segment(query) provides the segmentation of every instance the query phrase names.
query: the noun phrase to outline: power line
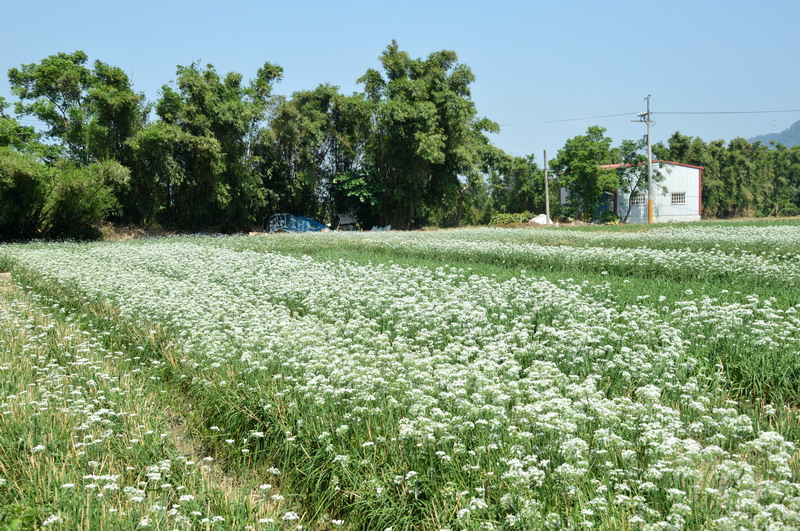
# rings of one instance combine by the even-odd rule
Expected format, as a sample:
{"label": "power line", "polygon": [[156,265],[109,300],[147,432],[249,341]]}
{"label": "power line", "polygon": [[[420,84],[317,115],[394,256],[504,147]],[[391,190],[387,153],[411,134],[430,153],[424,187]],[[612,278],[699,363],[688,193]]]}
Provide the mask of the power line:
{"label": "power line", "polygon": [[577,118],[573,118],[553,120],[534,122],[521,123],[517,123],[499,124],[502,126],[512,126],[535,125],[553,123],[576,121],[589,120],[604,118],[627,116],[637,115],[635,112],[629,112],[627,113],[623,113],[604,115],[593,116]]}
{"label": "power line", "polygon": [[576,118],[563,119],[557,120],[552,120],[541,122],[544,123],[551,123],[564,122],[575,121],[588,120],[600,118],[618,117],[625,116],[629,116],[637,113],[633,113],[627,112],[629,113],[623,113],[604,115],[588,117]]}
{"label": "power line", "polygon": [[762,114],[785,113],[791,113],[800,112],[800,109],[792,109],[788,110],[766,110],[744,111],[673,111],[669,112],[665,111],[661,111],[653,114],[687,115],[704,115],[727,114]]}
{"label": "power line", "polygon": [[[800,109],[784,109],[780,110],[763,110],[741,111],[660,111],[651,113],[654,115],[658,114],[669,115],[715,115],[738,114],[767,114],[790,113],[799,113]],[[514,126],[523,126],[580,121],[638,115],[634,112],[621,113],[562,119],[531,122],[509,123],[499,124],[503,127]],[[26,125],[47,125],[45,122],[31,118],[16,118],[17,121]]]}
{"label": "power line", "polygon": [[[671,115],[713,115],[736,114],[764,114],[787,113],[793,113],[800,112],[800,109],[784,109],[782,110],[764,110],[742,111],[661,111],[651,113],[654,115],[658,114]],[[622,113],[563,119],[532,122],[499,124],[504,127],[509,126],[521,126],[578,121],[637,115],[634,111],[629,113]]]}

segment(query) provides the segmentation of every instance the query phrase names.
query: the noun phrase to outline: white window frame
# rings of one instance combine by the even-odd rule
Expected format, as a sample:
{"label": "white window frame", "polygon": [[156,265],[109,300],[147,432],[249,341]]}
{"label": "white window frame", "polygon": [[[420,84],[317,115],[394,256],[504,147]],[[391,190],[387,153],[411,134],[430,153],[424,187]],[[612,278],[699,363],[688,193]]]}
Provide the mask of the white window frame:
{"label": "white window frame", "polygon": [[630,205],[635,206],[643,206],[647,203],[646,202],[645,194],[637,193],[635,193],[631,195],[630,201]]}
{"label": "white window frame", "polygon": [[670,203],[672,205],[683,205],[687,204],[686,199],[686,192],[671,192]]}

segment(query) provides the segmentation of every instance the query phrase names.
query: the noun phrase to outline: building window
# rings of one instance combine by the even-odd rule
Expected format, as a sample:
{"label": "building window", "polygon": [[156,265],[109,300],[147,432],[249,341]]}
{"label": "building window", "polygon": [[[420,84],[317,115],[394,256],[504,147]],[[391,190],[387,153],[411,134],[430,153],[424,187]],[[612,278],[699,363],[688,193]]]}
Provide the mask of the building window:
{"label": "building window", "polygon": [[645,198],[644,194],[640,194],[636,193],[631,196],[630,203],[633,206],[641,206],[645,205]]}
{"label": "building window", "polygon": [[686,204],[686,195],[685,191],[680,193],[672,193],[671,196],[671,205],[682,205]]}

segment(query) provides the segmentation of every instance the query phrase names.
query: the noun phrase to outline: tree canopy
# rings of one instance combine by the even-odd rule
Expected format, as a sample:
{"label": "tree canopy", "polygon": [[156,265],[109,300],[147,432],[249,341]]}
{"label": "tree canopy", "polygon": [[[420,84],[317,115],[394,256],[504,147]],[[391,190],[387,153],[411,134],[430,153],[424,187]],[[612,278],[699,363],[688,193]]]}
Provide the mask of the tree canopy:
{"label": "tree canopy", "polygon": [[619,188],[620,182],[618,174],[613,170],[601,168],[602,165],[619,162],[619,154],[611,147],[612,139],[605,136],[605,129],[598,126],[590,126],[586,133],[569,139],[552,162],[553,169],[559,175],[561,183],[568,193],[565,213],[590,221],[604,193],[611,192]]}
{"label": "tree canopy", "polygon": [[371,167],[369,178],[377,181],[374,190],[381,190],[376,202],[380,209],[382,223],[400,227],[409,227],[429,222],[456,201],[463,185],[458,177],[474,173],[482,163],[480,155],[484,140],[483,132],[498,130],[498,126],[489,120],[478,119],[476,107],[471,99],[470,86],[475,77],[467,66],[459,63],[455,51],[434,52],[424,59],[413,59],[393,41],[380,56],[383,72],[370,68],[359,81],[365,86],[365,95],[370,105],[372,127],[366,147],[367,162]]}
{"label": "tree canopy", "polygon": [[[192,229],[236,230],[264,220],[271,212],[290,212],[329,220],[337,213],[354,213],[365,227],[390,224],[397,228],[489,222],[498,214],[543,212],[545,201],[543,172],[533,155],[511,156],[492,144],[488,134],[500,130],[496,123],[479,115],[470,90],[476,78],[454,51],[442,50],[414,59],[393,40],[381,53],[375,68],[368,68],[358,81],[362,90],[347,96],[329,83],[281,97],[272,92],[284,73],[278,65],[266,62],[249,79],[237,72],[224,73],[198,62],[176,67],[175,79],[163,86],[156,101],[148,102],[121,68],[88,57],[84,52],[58,53],[8,71],[12,92],[19,98],[13,105],[0,98],[0,163],[7,202],[30,183],[27,208],[35,210],[40,190],[74,191],[73,201],[94,213],[74,223],[95,223],[102,219]],[[703,206],[706,217],[800,214],[800,148],[735,139],[708,142],[676,132],[666,143],[654,145],[655,157],[704,167]],[[591,126],[584,133],[568,140],[552,161],[550,204],[554,215],[594,219],[607,192],[637,193],[643,191],[642,171],[610,171],[602,165],[620,162],[635,168],[645,160],[640,142],[624,140],[615,148],[603,127]],[[42,220],[19,230],[4,229],[4,238],[65,234],[43,226]],[[15,116],[30,117],[44,124],[38,128],[21,124]],[[558,187],[567,190],[568,202],[558,206]],[[83,200],[80,190],[103,200],[96,204]]]}

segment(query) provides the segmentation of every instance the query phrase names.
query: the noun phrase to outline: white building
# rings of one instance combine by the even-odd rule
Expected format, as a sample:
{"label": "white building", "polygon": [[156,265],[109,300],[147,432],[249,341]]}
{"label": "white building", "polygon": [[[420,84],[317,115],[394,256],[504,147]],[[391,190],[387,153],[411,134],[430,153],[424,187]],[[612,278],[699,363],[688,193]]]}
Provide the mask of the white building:
{"label": "white building", "polygon": [[[654,222],[687,221],[697,221],[701,219],[702,209],[702,179],[703,167],[673,162],[656,160],[653,164],[653,173],[654,177],[653,212]],[[625,217],[630,203],[630,212],[627,219],[627,223],[648,223],[647,195],[646,184],[645,188],[643,193],[635,193],[631,198],[620,190],[608,195],[607,201],[600,208],[612,209],[622,221]],[[565,204],[567,196],[566,190],[561,188],[561,203]],[[622,164],[600,166],[605,169],[616,169],[622,167]],[[659,182],[656,175],[663,177]]]}

